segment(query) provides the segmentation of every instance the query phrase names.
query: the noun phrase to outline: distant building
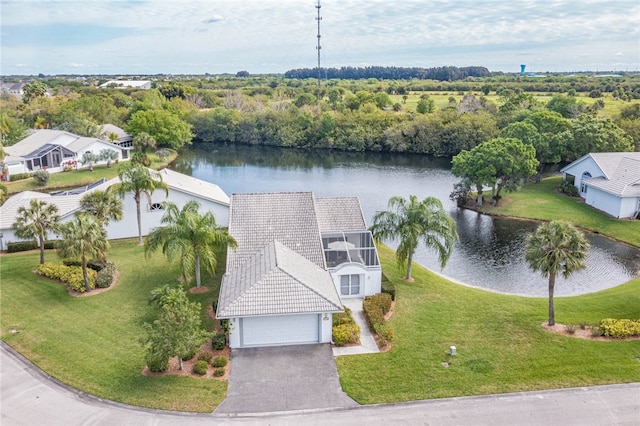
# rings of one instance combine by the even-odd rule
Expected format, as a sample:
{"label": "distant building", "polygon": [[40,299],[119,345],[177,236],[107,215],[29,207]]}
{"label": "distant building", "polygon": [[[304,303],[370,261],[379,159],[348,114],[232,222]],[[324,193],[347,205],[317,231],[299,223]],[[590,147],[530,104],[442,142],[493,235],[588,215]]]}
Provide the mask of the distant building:
{"label": "distant building", "polygon": [[131,88],[145,90],[151,89],[151,81],[145,80],[109,80],[98,87],[105,88],[121,88],[119,89]]}

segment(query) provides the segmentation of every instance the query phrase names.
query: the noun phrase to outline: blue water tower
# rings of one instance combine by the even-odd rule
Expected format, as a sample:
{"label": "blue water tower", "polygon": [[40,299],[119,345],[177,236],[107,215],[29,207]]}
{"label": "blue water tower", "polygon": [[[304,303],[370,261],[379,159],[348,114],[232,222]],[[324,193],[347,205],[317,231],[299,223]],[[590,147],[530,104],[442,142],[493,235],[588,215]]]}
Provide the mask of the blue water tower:
{"label": "blue water tower", "polygon": [[520,66],[521,68],[520,75],[523,76],[525,72],[526,64],[521,64]]}

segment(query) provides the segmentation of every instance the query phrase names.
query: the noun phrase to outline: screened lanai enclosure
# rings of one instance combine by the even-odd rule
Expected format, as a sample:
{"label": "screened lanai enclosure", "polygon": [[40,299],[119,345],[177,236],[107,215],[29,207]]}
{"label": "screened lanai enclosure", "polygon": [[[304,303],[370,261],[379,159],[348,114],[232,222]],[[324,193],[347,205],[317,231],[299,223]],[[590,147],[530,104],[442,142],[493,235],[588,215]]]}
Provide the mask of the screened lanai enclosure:
{"label": "screened lanai enclosure", "polygon": [[369,267],[379,267],[379,261],[371,232],[367,230],[363,231],[358,231],[344,232],[338,231],[322,233],[322,240],[324,253],[327,267],[331,269],[345,263],[357,263]]}
{"label": "screened lanai enclosure", "polygon": [[49,168],[60,167],[62,162],[66,160],[75,158],[75,153],[61,145],[45,144],[40,148],[24,156],[26,163],[28,169],[32,171]]}

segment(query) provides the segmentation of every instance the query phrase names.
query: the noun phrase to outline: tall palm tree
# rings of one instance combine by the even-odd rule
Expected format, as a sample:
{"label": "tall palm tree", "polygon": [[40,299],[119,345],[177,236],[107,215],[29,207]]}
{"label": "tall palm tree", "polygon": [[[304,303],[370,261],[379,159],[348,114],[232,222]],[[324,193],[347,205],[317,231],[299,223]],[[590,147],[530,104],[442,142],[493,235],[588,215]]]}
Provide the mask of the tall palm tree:
{"label": "tall palm tree", "polygon": [[570,224],[558,221],[553,221],[539,225],[533,233],[528,236],[525,249],[525,258],[532,270],[541,272],[543,277],[548,277],[549,297],[549,316],[548,325],[555,325],[554,304],[554,290],[556,275],[561,274],[566,279],[574,272],[586,267],[585,260],[589,244],[585,238],[583,233]]}
{"label": "tall palm tree", "polygon": [[168,196],[168,186],[163,182],[160,174],[145,167],[128,163],[123,163],[118,170],[119,183],[109,188],[109,190],[114,191],[123,198],[128,193],[133,193],[137,211],[137,220],[139,240],[138,245],[143,245],[141,223],[141,213],[140,204],[142,196],[146,196],[150,203],[152,193],[157,189],[163,189]]}
{"label": "tall palm tree", "polygon": [[387,204],[391,210],[378,212],[374,217],[374,222],[370,229],[376,241],[387,239],[396,239],[400,240],[396,253],[396,258],[399,266],[407,265],[406,281],[414,281],[411,275],[413,257],[420,241],[424,243],[426,247],[433,249],[437,252],[442,269],[449,259],[455,243],[458,238],[455,222],[445,211],[440,200],[434,197],[428,197],[419,202],[415,195],[410,195],[408,200],[398,196],[392,197]]}
{"label": "tall palm tree", "polygon": [[111,220],[118,221],[123,219],[123,203],[121,199],[117,198],[113,192],[97,190],[84,195],[79,202],[82,209],[93,214],[100,223],[105,226],[108,225]]}
{"label": "tall palm tree", "polygon": [[16,220],[13,224],[12,227],[19,238],[32,239],[37,239],[40,250],[40,264],[44,264],[44,245],[46,237],[49,232],[58,232],[60,228],[58,210],[57,206],[38,199],[31,199],[28,207],[22,206],[18,208]]}
{"label": "tall palm tree", "polygon": [[62,239],[58,244],[58,255],[63,258],[80,258],[82,265],[83,275],[85,286],[87,293],[91,291],[87,270],[87,263],[89,259],[104,257],[109,246],[106,236],[106,232],[100,222],[93,216],[85,212],[77,215],[74,221],[67,224],[61,227],[61,233]]}
{"label": "tall palm tree", "polygon": [[201,288],[201,276],[200,271],[202,262],[207,270],[213,273],[216,267],[216,258],[215,251],[227,247],[236,248],[237,242],[225,230],[217,226],[213,213],[209,211],[202,215],[198,212],[200,206],[197,201],[191,200],[185,204],[181,211],[174,203],[168,202],[164,204],[166,211],[161,220],[165,226],[154,228],[148,236],[145,252],[148,256],[160,247],[170,261],[176,256],[180,256],[180,265],[182,273],[185,278],[195,273],[197,288]]}

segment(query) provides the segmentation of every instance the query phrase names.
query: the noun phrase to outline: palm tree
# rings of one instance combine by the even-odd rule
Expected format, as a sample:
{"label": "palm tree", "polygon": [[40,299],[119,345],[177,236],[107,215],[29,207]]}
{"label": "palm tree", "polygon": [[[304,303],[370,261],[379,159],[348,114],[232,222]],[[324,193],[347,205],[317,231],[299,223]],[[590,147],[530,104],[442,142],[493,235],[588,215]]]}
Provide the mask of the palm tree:
{"label": "palm tree", "polygon": [[402,267],[407,263],[406,281],[414,281],[411,275],[413,257],[421,239],[427,247],[435,250],[438,254],[441,267],[444,268],[451,254],[455,243],[458,238],[455,222],[445,211],[440,200],[434,197],[428,197],[419,202],[415,195],[410,195],[408,200],[399,196],[393,197],[389,200],[388,205],[391,211],[377,212],[374,218],[374,223],[370,229],[376,241],[387,239],[399,239],[400,243],[396,251],[397,264]]}
{"label": "palm tree", "polygon": [[180,258],[180,266],[184,279],[195,273],[197,288],[201,288],[200,266],[202,262],[207,270],[214,274],[216,266],[216,258],[215,251],[227,247],[235,248],[237,244],[234,238],[229,235],[226,231],[217,226],[213,213],[209,211],[202,215],[198,212],[200,206],[197,201],[191,200],[185,204],[180,211],[175,203],[168,202],[164,204],[166,211],[161,220],[165,226],[154,228],[148,236],[145,252],[148,256],[160,246],[170,262],[177,254]]}
{"label": "palm tree", "polygon": [[44,264],[44,243],[48,232],[58,232],[60,227],[59,220],[58,207],[53,204],[49,204],[44,201],[36,199],[31,199],[28,207],[22,206],[18,208],[16,220],[12,226],[17,237],[28,239],[37,239],[39,243],[40,253],[40,264]]}
{"label": "palm tree", "polygon": [[143,245],[141,223],[141,217],[140,200],[144,194],[150,202],[151,196],[155,189],[163,189],[168,197],[168,186],[163,182],[160,174],[145,167],[128,163],[123,163],[118,170],[119,183],[109,188],[109,190],[114,191],[122,197],[126,196],[127,193],[133,193],[134,198],[137,210],[137,219],[139,240],[138,245]]}
{"label": "palm tree", "polygon": [[91,292],[87,270],[87,263],[90,258],[100,258],[104,257],[109,246],[104,228],[100,222],[93,216],[85,212],[76,215],[75,221],[69,223],[61,227],[61,233],[62,239],[58,244],[58,255],[63,258],[80,258],[82,265],[83,275],[86,292]]}
{"label": "palm tree", "polygon": [[558,221],[553,221],[539,225],[533,233],[528,236],[525,249],[525,258],[532,270],[541,272],[542,276],[549,278],[549,318],[548,325],[555,325],[554,306],[553,296],[556,276],[559,272],[566,279],[574,272],[586,267],[584,262],[589,245],[583,233],[570,224]]}
{"label": "palm tree", "polygon": [[86,211],[92,213],[101,224],[105,226],[108,225],[111,220],[118,221],[123,218],[123,204],[122,200],[116,197],[113,192],[98,190],[83,195],[80,201],[80,206]]}

